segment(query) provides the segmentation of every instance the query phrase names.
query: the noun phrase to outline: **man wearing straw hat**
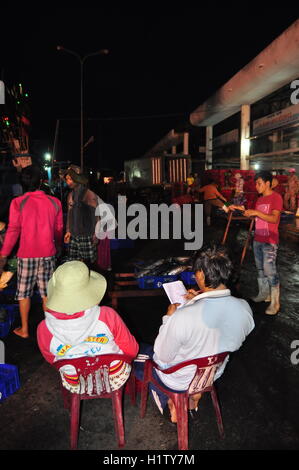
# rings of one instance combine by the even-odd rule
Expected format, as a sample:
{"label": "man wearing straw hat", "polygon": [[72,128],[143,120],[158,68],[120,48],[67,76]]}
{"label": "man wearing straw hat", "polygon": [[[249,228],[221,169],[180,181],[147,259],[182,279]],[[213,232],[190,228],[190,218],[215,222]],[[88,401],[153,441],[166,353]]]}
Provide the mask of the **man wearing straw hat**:
{"label": "man wearing straw hat", "polygon": [[[134,358],[138,351],[138,344],[123,321],[114,309],[106,306],[98,306],[104,296],[107,285],[105,278],[101,274],[89,270],[83,262],[77,261],[69,261],[58,267],[52,276],[48,284],[48,297],[44,320],[39,325],[37,331],[37,337],[40,350],[46,361],[52,363],[61,359],[76,358],[84,356],[94,356],[104,354],[126,354]],[[109,375],[111,388],[119,388],[128,378],[130,371],[129,365],[120,362],[115,364],[114,363]],[[62,378],[65,387],[74,392],[80,393],[80,384],[73,375],[74,369],[71,365],[67,370],[63,369]]]}
{"label": "man wearing straw hat", "polygon": [[68,260],[80,260],[92,266],[97,257],[97,239],[95,235],[95,227],[98,220],[95,214],[96,209],[98,205],[98,197],[94,192],[87,188],[88,180],[81,172],[81,168],[75,165],[70,165],[64,173],[65,182],[71,190],[67,199],[68,211],[67,215],[66,232],[64,238],[64,243],[69,244],[68,251]]}

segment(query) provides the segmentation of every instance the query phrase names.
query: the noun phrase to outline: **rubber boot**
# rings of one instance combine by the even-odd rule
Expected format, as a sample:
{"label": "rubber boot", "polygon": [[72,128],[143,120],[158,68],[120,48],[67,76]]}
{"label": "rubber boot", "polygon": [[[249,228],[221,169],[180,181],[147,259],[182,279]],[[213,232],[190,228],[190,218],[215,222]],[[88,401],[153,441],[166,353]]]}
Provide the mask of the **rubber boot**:
{"label": "rubber boot", "polygon": [[271,287],[271,303],[267,309],[266,309],[265,313],[269,315],[273,315],[277,314],[280,308],[280,286],[278,285],[279,286]]}
{"label": "rubber boot", "polygon": [[259,291],[257,296],[251,299],[255,302],[260,302],[264,301],[268,302],[271,300],[270,293],[270,289],[269,284],[267,278],[263,277],[265,278],[257,278]]}

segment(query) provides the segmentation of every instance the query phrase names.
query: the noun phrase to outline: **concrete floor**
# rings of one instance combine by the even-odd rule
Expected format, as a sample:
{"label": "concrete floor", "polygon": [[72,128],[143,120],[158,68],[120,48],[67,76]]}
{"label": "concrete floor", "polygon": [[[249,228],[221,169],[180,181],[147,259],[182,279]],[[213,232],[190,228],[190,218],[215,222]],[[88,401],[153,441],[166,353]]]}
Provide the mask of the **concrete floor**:
{"label": "concrete floor", "polygon": [[[299,342],[299,324],[298,317],[299,259],[298,244],[282,239],[278,259],[282,293],[280,313],[274,317],[264,315],[266,303],[252,304],[256,326],[240,350],[232,355],[224,375],[217,383],[226,436],[222,441],[219,436],[214,413],[209,395],[202,397],[198,414],[195,419],[189,421],[189,447],[190,451],[241,450],[299,450],[299,405],[298,400],[299,378],[299,364],[292,363],[291,355],[296,351],[290,346],[295,339]],[[6,348],[6,363],[18,365],[21,384],[20,389],[0,404],[0,450],[69,450],[69,418],[61,399],[57,372],[44,361],[38,349],[35,336],[36,327],[44,316],[39,303],[34,303],[30,316],[31,339],[24,340],[11,333],[3,340]],[[129,455],[136,451],[156,450],[161,452],[178,450],[176,428],[162,417],[153,402],[149,399],[147,413],[144,419],[139,418],[139,397],[135,408],[125,395],[124,410],[126,441],[125,450],[112,455]],[[116,451],[117,447],[114,432],[110,400],[90,400],[83,403],[78,450],[97,450],[109,455],[108,450]],[[161,319],[168,302],[163,296],[154,298],[124,299],[119,302],[119,312],[139,341],[153,342],[161,323]],[[135,251],[114,252],[114,270],[129,266],[132,259],[158,258],[162,256],[183,254],[180,241],[138,242]],[[256,274],[251,248],[247,253],[239,278],[238,296],[248,298],[256,292]],[[242,224],[234,223],[226,241],[236,262],[239,258],[246,233]],[[220,220],[216,226],[205,230],[204,241],[212,240],[221,241],[224,225]]]}

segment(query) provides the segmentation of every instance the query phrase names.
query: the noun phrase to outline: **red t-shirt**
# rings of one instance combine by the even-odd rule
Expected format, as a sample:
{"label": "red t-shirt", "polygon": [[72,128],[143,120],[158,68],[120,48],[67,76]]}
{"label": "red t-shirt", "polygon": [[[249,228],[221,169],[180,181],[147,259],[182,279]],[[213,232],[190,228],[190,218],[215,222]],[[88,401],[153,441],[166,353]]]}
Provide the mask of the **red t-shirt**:
{"label": "red t-shirt", "polygon": [[[254,240],[259,242],[266,243],[278,244],[279,238],[279,233],[278,229],[280,218],[276,224],[265,221],[258,217],[256,217],[255,222],[255,231]],[[268,196],[260,196],[256,202],[255,209],[265,214],[272,214],[272,210],[277,210],[281,212],[283,207],[283,200],[280,194],[274,191]]]}

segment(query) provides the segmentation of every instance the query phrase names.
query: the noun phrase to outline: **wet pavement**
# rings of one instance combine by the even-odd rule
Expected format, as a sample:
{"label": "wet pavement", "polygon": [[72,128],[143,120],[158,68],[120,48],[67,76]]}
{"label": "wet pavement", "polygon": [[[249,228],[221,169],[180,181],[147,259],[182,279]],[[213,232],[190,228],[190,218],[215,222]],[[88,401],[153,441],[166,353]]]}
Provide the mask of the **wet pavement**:
{"label": "wet pavement", "polygon": [[[299,256],[298,243],[282,238],[278,258],[278,264],[281,281],[281,311],[273,317],[264,314],[267,304],[250,302],[256,326],[240,350],[232,355],[225,372],[217,384],[226,437],[222,440],[219,436],[211,400],[208,394],[202,398],[197,416],[189,422],[189,447],[190,451],[243,450],[299,450],[299,403],[298,399],[299,379],[299,303],[298,299],[299,279]],[[63,408],[57,371],[44,361],[38,349],[35,337],[36,327],[43,318],[43,312],[39,303],[33,303],[30,316],[30,339],[24,340],[11,333],[4,340],[6,351],[5,363],[18,365],[21,384],[20,389],[0,404],[0,450],[43,450],[52,451],[69,449],[69,423],[68,412]],[[150,398],[145,419],[139,418],[139,395],[136,408],[131,404],[126,394],[124,402],[124,412],[126,444],[124,448],[125,455],[141,450],[145,451],[156,450],[161,452],[177,450],[177,428],[162,417]],[[83,403],[78,449],[102,451],[108,455],[106,451],[111,450],[114,455],[122,456],[122,451],[118,451],[114,433],[111,404],[110,400],[90,400]],[[168,303],[167,298],[163,297],[120,299],[118,311],[138,340],[153,343]],[[161,257],[185,255],[181,241],[138,241],[134,250],[117,251],[113,253],[113,266],[115,271],[127,271],[136,259],[157,259]],[[235,279],[237,284],[231,287],[236,295],[247,299],[256,293],[256,274],[252,251],[249,247],[242,268]],[[234,260],[238,266],[243,244],[247,234],[246,225],[234,221],[226,241]],[[224,230],[224,220],[219,220],[214,227],[205,228],[204,241],[221,241]]]}

